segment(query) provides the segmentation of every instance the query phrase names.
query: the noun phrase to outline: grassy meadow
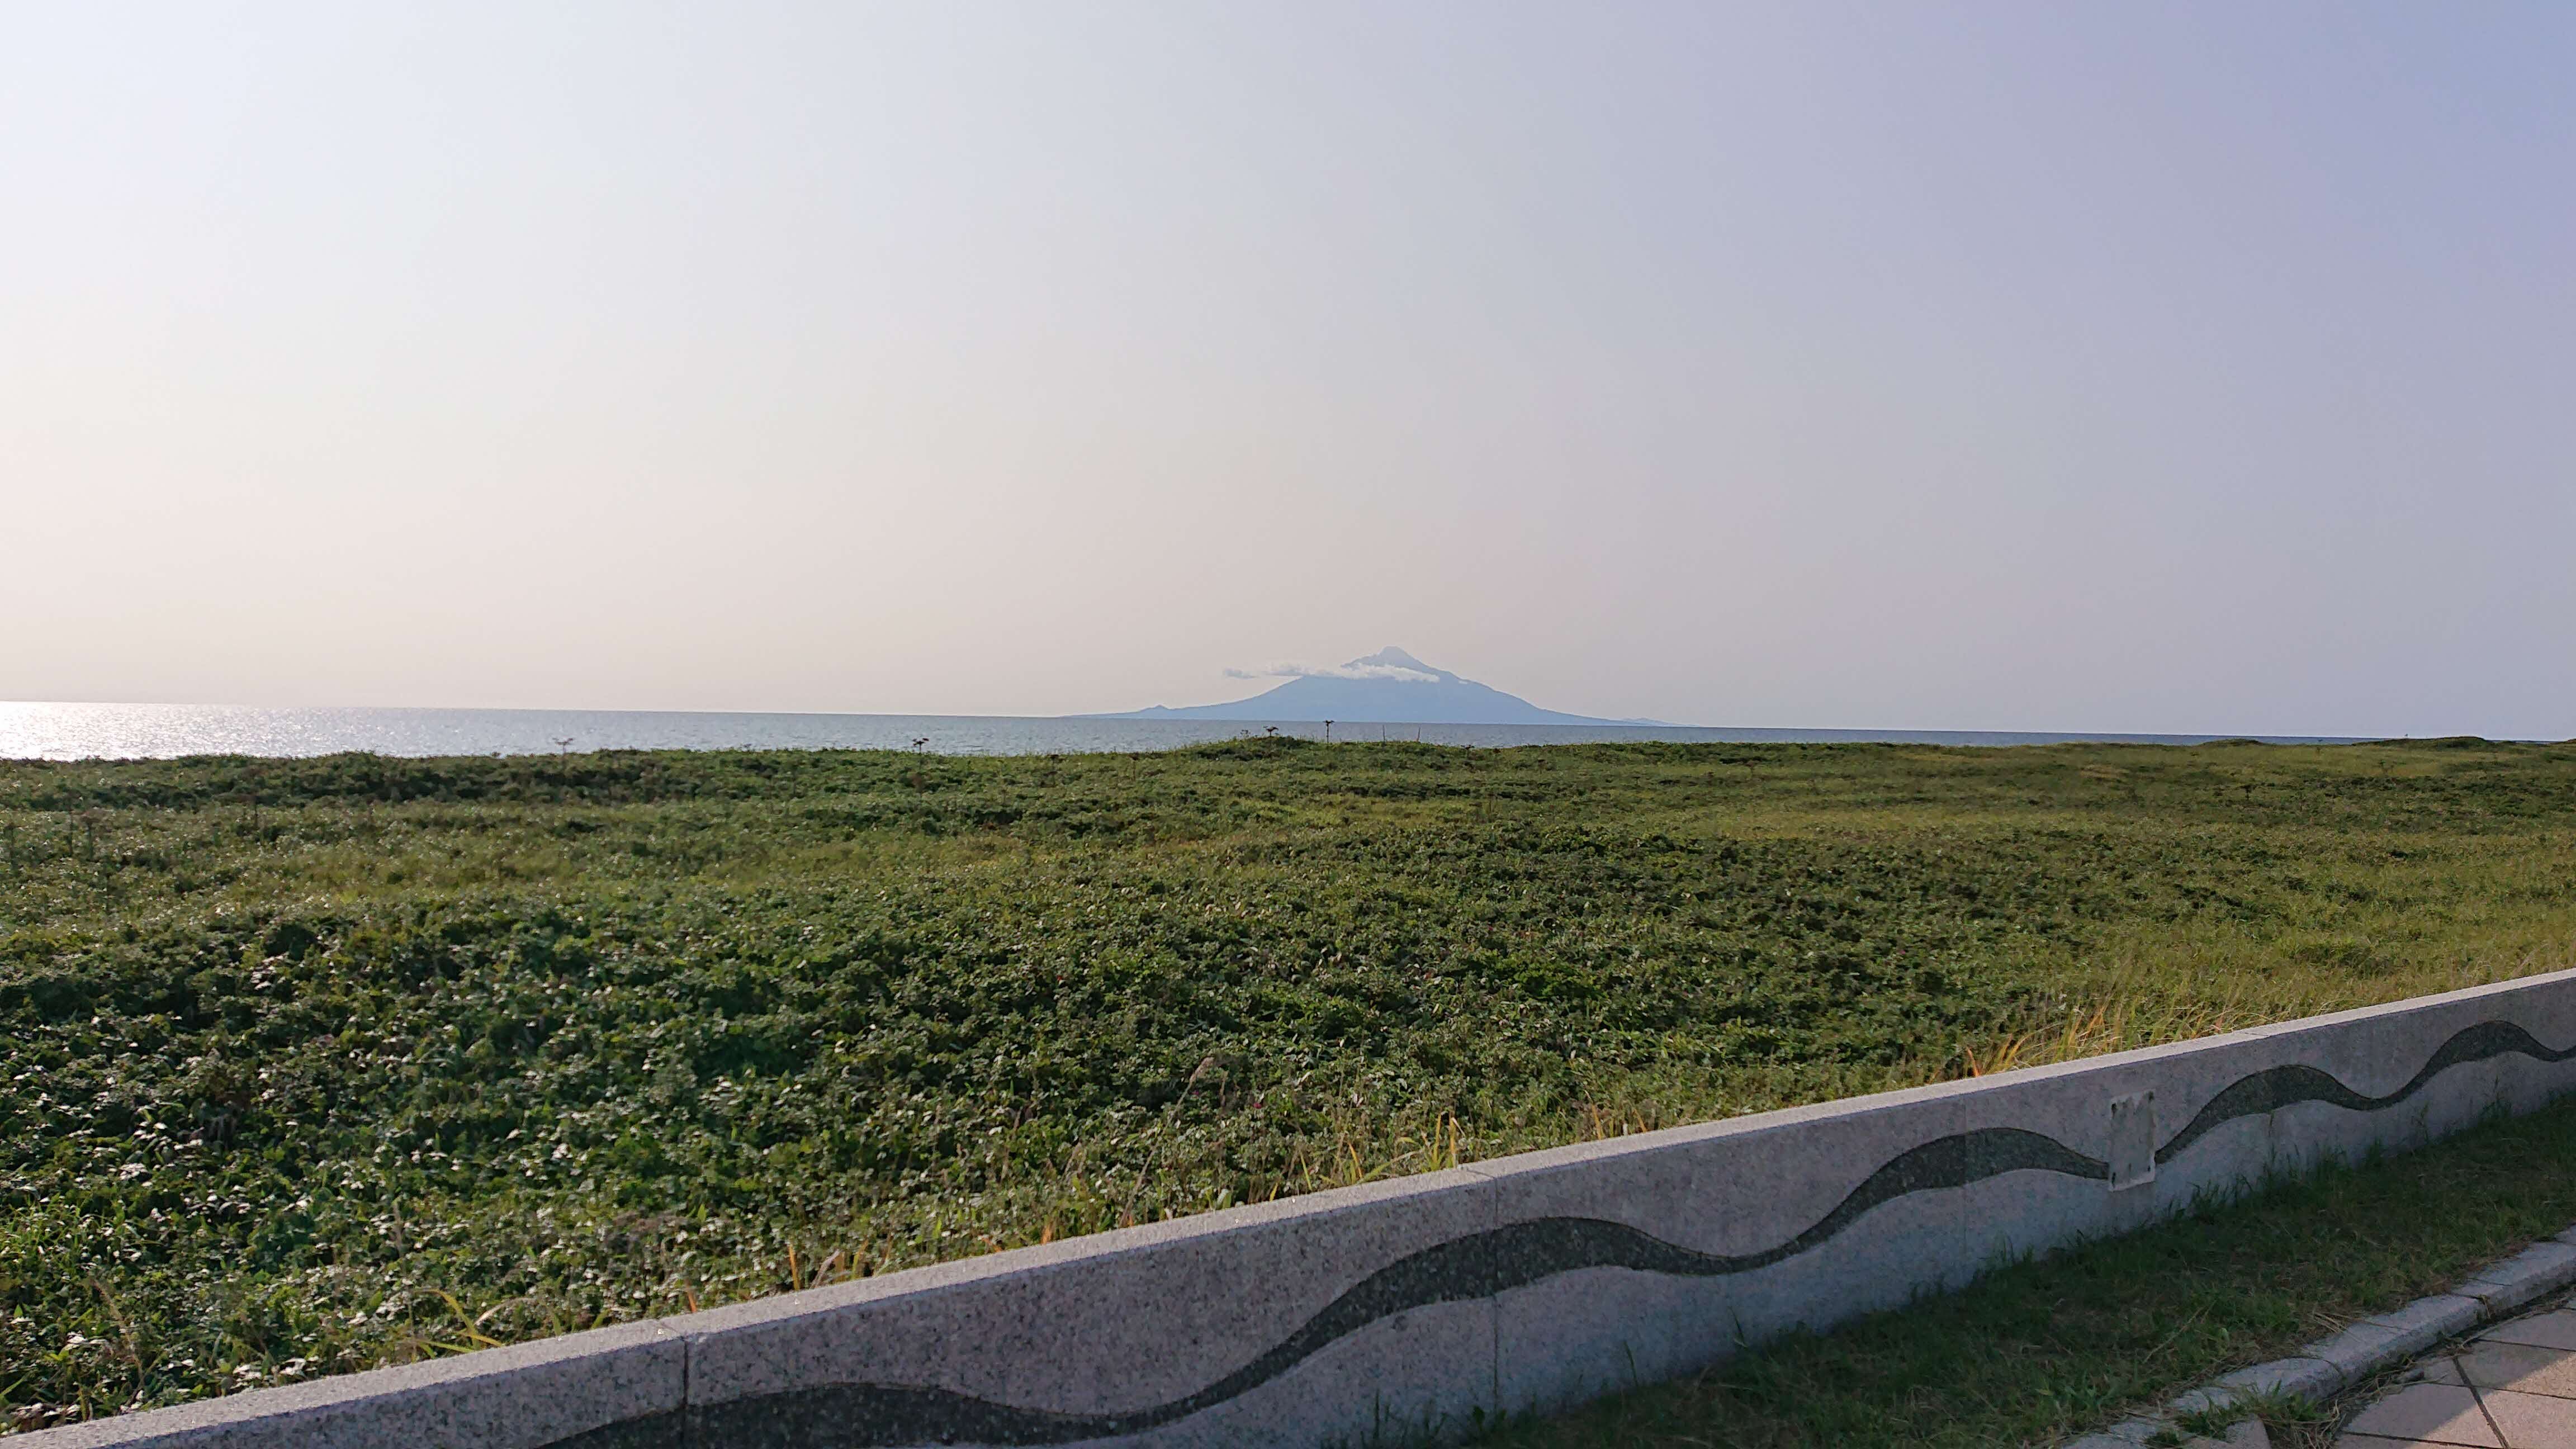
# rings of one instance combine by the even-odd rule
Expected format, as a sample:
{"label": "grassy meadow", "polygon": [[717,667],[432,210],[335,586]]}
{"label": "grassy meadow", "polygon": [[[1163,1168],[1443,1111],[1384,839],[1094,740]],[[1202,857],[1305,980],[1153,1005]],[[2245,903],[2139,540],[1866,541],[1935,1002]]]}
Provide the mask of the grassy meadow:
{"label": "grassy meadow", "polygon": [[1523,1149],[2132,1046],[2576,964],[2576,748],[2451,741],[2344,747],[1579,746],[1501,751],[1270,739],[1142,756],[967,758],[847,752],[0,764],[0,1424],[20,1428],[612,1322]]}

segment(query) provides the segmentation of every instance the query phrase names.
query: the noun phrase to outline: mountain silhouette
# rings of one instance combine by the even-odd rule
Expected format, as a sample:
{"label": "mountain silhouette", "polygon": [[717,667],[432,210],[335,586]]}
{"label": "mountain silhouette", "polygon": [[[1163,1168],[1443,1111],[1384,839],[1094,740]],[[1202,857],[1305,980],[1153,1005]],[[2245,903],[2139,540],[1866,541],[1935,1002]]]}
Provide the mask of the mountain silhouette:
{"label": "mountain silhouette", "polygon": [[1582,716],[1544,709],[1521,698],[1420,661],[1402,649],[1390,647],[1332,669],[1302,672],[1262,694],[1234,702],[1178,708],[1159,706],[1100,717],[1302,722],[1337,721],[1380,723],[1535,724],[1593,725],[1642,723]]}

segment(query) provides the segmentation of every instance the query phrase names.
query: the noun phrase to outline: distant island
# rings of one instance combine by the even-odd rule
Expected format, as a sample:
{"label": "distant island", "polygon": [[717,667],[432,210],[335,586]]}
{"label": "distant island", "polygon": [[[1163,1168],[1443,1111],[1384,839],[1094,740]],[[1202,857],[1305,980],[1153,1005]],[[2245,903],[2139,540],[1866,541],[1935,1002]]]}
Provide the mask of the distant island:
{"label": "distant island", "polygon": [[1647,725],[1656,721],[1603,719],[1544,709],[1519,697],[1424,663],[1400,648],[1389,647],[1330,670],[1301,671],[1264,693],[1233,702],[1176,708],[1162,706],[1092,717],[1123,719],[1178,719],[1306,722],[1339,721],[1376,723]]}

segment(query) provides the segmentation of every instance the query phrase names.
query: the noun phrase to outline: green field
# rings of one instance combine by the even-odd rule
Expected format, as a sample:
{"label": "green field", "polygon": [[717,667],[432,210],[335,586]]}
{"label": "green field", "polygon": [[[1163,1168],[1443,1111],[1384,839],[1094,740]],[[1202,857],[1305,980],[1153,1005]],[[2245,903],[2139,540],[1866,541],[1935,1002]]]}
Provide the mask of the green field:
{"label": "green field", "polygon": [[1594,746],[1502,751],[1268,740],[1155,755],[968,759],[886,753],[613,754],[503,759],[0,763],[0,1421],[24,1426],[675,1310],[1470,1158],[2146,1043],[2576,964],[2576,746],[2126,747]]}

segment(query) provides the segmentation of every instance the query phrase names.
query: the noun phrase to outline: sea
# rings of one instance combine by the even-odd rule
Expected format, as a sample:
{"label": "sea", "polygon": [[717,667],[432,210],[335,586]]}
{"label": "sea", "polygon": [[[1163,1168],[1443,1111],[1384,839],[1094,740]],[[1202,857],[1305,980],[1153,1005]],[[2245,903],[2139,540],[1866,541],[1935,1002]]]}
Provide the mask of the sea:
{"label": "sea", "polygon": [[[1942,745],[2011,746],[2074,742],[2193,744],[2233,736],[1914,730],[1736,728],[1648,725],[1390,724],[1000,716],[404,708],[276,708],[159,704],[0,702],[0,759],[83,760],[227,755],[305,757],[347,752],[413,757],[571,752],[626,749],[913,749],[957,755],[1143,752],[1275,733],[1341,741],[1406,740],[1488,748],[1590,742],[1882,742]],[[2345,743],[2336,737],[2265,736],[2269,743]]]}

